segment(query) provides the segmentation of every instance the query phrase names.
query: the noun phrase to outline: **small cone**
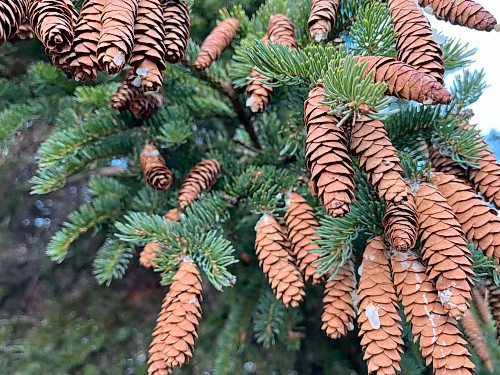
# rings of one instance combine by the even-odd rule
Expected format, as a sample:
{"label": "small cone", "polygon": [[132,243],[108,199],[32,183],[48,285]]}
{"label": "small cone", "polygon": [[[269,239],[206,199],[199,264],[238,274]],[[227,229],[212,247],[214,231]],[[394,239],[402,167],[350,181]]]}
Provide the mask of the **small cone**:
{"label": "small cone", "polygon": [[471,311],[472,310],[467,310],[464,315],[461,321],[464,332],[477,355],[485,367],[488,371],[493,372],[493,365],[488,347],[487,347],[485,339],[480,327]]}
{"label": "small cone", "polygon": [[295,38],[295,29],[293,24],[291,20],[285,16],[281,14],[276,14],[271,17],[268,25],[268,29],[267,33],[269,38],[269,42],[278,43],[283,45],[287,47],[297,48],[297,42]]}
{"label": "small cone", "polygon": [[282,229],[271,214],[265,213],[258,222],[256,232],[255,249],[259,260],[259,264],[267,278],[277,299],[282,300],[286,307],[298,307],[302,301],[305,294],[304,289],[304,283],[301,275],[294,265],[292,257],[287,249],[288,243]]}
{"label": "small cone", "polygon": [[335,22],[336,15],[340,5],[340,0],[312,0],[310,15],[308,21],[308,27],[310,38],[317,42],[326,40]]}
{"label": "small cone", "polygon": [[487,324],[491,324],[491,320],[489,315],[488,296],[489,292],[485,285],[481,283],[480,285],[476,284],[472,291],[472,295],[475,306],[478,313],[482,321]]}
{"label": "small cone", "polygon": [[268,78],[257,71],[255,66],[252,71],[250,76],[250,80],[247,85],[246,90],[247,99],[246,102],[246,106],[249,107],[251,111],[255,113],[259,112],[263,112],[267,107],[271,101],[273,90],[273,88],[269,86],[262,82],[268,80]]}
{"label": "small cone", "polygon": [[135,97],[130,104],[130,111],[135,118],[140,119],[147,119],[151,117],[159,110],[163,107],[165,103],[165,99],[162,94],[154,94],[150,95],[146,95]]}
{"label": "small cone", "polygon": [[190,26],[189,9],[186,2],[183,0],[166,0],[163,4],[163,12],[165,32],[165,36],[164,43],[166,52],[165,59],[170,63],[174,64],[184,59],[187,42],[189,38],[189,30]]}
{"label": "small cone", "polygon": [[427,147],[429,154],[430,161],[433,169],[438,172],[446,173],[454,176],[464,181],[468,181],[467,170],[463,168],[457,163],[453,161],[451,157],[441,154],[439,150],[428,143]]}
{"label": "small cone", "polygon": [[482,152],[482,157],[476,161],[479,165],[479,169],[470,168],[469,173],[469,181],[475,186],[476,190],[480,192],[486,200],[495,205],[496,209],[500,209],[500,164],[493,153],[488,148]]}
{"label": "small cone", "polygon": [[173,174],[166,165],[165,161],[157,149],[153,144],[147,144],[143,149],[140,156],[140,163],[145,179],[149,186],[157,190],[167,190],[172,185],[173,179]]}
{"label": "small cone", "polygon": [[164,251],[163,250],[161,246],[158,242],[154,241],[145,245],[143,249],[140,254],[139,261],[142,266],[146,268],[155,268],[156,264],[154,260],[156,256],[156,253]]}
{"label": "small cone", "polygon": [[4,44],[7,40],[13,37],[17,34],[19,35],[19,31],[20,27],[24,24],[27,14],[28,6],[28,0],[5,0],[0,3],[0,46]]}
{"label": "small cone", "polygon": [[123,111],[127,110],[130,106],[131,102],[137,97],[143,97],[143,91],[137,77],[134,77],[133,70],[129,70],[126,76],[111,99],[111,106],[116,110]]}
{"label": "small cone", "polygon": [[173,222],[177,222],[180,221],[180,216],[182,212],[177,208],[172,208],[174,209],[170,209],[164,216],[164,218],[168,220]]}
{"label": "small cone", "polygon": [[493,282],[488,282],[487,286],[489,291],[488,301],[493,319],[495,323],[496,329],[496,333],[497,339],[500,339],[500,290]]}
{"label": "small cone", "polygon": [[353,323],[356,316],[355,296],[356,292],[356,282],[354,270],[354,263],[351,258],[344,266],[339,269],[337,274],[333,280],[328,282],[325,287],[323,301],[323,313],[321,318],[323,323],[322,328],[331,339],[337,339],[343,337],[355,327]]}
{"label": "small cone", "polygon": [[379,236],[369,240],[363,255],[362,268],[358,289],[358,297],[359,301],[358,316],[359,334],[364,355],[363,359],[367,362],[369,374],[396,374],[400,369],[399,363],[401,359],[402,345],[403,345],[401,319],[398,314],[396,292],[390,276],[390,270],[383,238]]}
{"label": "small cone", "polygon": [[408,186],[407,188],[407,200],[397,204],[393,202],[388,202],[386,205],[387,208],[383,220],[385,234],[390,243],[391,247],[399,251],[405,252],[411,250],[415,245],[418,232],[418,224],[416,208],[413,194]]}
{"label": "small cone", "polygon": [[179,209],[183,210],[188,206],[203,193],[209,191],[216,182],[220,175],[221,171],[220,163],[214,159],[208,159],[200,162],[188,173],[179,190]]}

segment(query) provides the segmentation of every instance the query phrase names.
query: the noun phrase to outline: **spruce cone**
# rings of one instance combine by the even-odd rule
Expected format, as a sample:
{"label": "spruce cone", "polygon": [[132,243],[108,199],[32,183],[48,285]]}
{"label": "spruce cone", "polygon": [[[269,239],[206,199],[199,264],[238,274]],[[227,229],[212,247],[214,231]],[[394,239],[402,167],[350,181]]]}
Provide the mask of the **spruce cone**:
{"label": "spruce cone", "polygon": [[162,247],[161,246],[158,242],[154,241],[145,245],[143,249],[140,254],[139,261],[142,266],[146,268],[155,268],[156,266],[154,259],[156,257],[156,253],[159,252],[163,251]]}
{"label": "spruce cone", "polygon": [[434,39],[432,34],[432,30],[429,23],[414,0],[389,0],[388,4],[393,22],[396,35],[396,48],[398,52],[397,59],[414,67],[419,71],[427,74],[433,77],[438,82],[443,83],[443,77],[444,73],[442,52],[438,44]]}
{"label": "spruce cone", "polygon": [[431,162],[432,168],[437,171],[453,175],[458,178],[464,181],[468,181],[468,177],[466,169],[462,168],[459,164],[453,161],[451,157],[441,154],[440,151],[430,144],[428,144],[427,147],[429,153],[429,157]]}
{"label": "spruce cone", "polygon": [[476,189],[482,194],[485,199],[495,205],[500,210],[500,164],[493,153],[489,149],[483,150],[483,156],[477,161],[479,164],[479,169],[470,168],[469,173],[469,179]]}
{"label": "spruce cone", "polygon": [[143,149],[140,156],[140,162],[144,177],[149,186],[157,190],[167,190],[172,185],[173,179],[173,174],[166,165],[165,161],[157,149],[153,144],[147,144]]}
{"label": "spruce cone", "polygon": [[424,7],[429,6],[433,11],[436,17],[457,25],[464,26],[481,31],[490,31],[494,29],[497,24],[497,22],[492,14],[487,11],[479,4],[471,0],[418,0],[419,4]]}
{"label": "spruce cone", "polygon": [[180,265],[162,305],[157,321],[149,351],[148,375],[161,375],[168,374],[171,369],[188,363],[193,354],[194,345],[197,337],[197,331],[202,312],[201,304],[202,298],[202,287],[200,273],[197,267],[189,258],[185,258]]}
{"label": "spruce cone", "polygon": [[288,47],[297,48],[297,43],[295,37],[295,29],[292,21],[285,16],[281,14],[277,14],[272,16],[269,22],[267,34],[270,42],[278,43]]}
{"label": "spruce cone", "polygon": [[256,232],[255,249],[259,260],[259,264],[267,278],[277,298],[283,301],[286,307],[298,307],[302,301],[305,294],[304,289],[304,283],[301,274],[295,267],[292,257],[287,249],[288,243],[281,227],[270,213],[265,213],[258,222]]}
{"label": "spruce cone", "polygon": [[22,24],[24,24],[27,13],[28,5],[28,0],[5,0],[0,3],[0,46],[4,44],[7,40],[15,36],[19,29]]}
{"label": "spruce cone", "polygon": [[324,89],[320,86],[316,86],[310,93],[304,105],[304,117],[307,128],[306,149],[306,158],[311,174],[311,184],[316,195],[329,214],[335,217],[344,215],[349,211],[349,207],[354,199],[354,172],[351,160],[347,151],[347,142],[346,135],[343,129],[338,127],[338,119],[334,116],[328,114],[329,106],[319,103],[323,99]]}
{"label": "spruce cone", "polygon": [[111,106],[116,110],[122,111],[127,110],[130,106],[131,102],[137,97],[143,96],[143,92],[137,79],[137,77],[134,77],[132,70],[129,70],[126,76],[111,99]]}
{"label": "spruce cone", "polygon": [[362,115],[355,119],[356,120],[352,129],[351,138],[351,152],[359,157],[360,167],[365,170],[368,176],[370,184],[374,187],[380,197],[387,202],[391,202],[398,203],[408,199],[407,186],[401,174],[403,171],[400,165],[400,161],[397,155],[397,150],[394,148],[382,122]]}
{"label": "spruce cone", "polygon": [[186,2],[183,0],[166,0],[163,5],[163,12],[165,32],[165,36],[164,43],[166,51],[165,58],[169,63],[175,64],[184,58],[189,36],[190,21],[189,14],[189,9]]}
{"label": "spruce cone", "polygon": [[137,13],[138,4],[139,0],[121,1],[105,0],[101,21],[102,25],[101,33],[97,47],[98,62],[101,69],[111,75],[115,74],[122,70],[129,58],[134,44],[134,25]]}
{"label": "spruce cone", "polygon": [[308,28],[310,37],[317,42],[326,40],[335,22],[336,15],[340,5],[340,0],[312,0],[310,15],[308,21]]}
{"label": "spruce cone", "polygon": [[441,302],[452,317],[460,317],[469,307],[469,302],[471,298],[471,291],[473,284],[472,277],[474,273],[471,268],[472,262],[464,233],[453,212],[446,200],[434,186],[428,183],[422,183],[417,193],[416,201],[419,223],[419,231],[421,236],[423,261],[427,261],[427,270],[428,278],[434,282]]}
{"label": "spruce cone", "polygon": [[500,339],[500,289],[493,282],[489,281],[487,286],[489,291],[489,295],[488,300],[490,308],[496,328],[496,333],[497,339]]}
{"label": "spruce cone", "polygon": [[356,280],[354,270],[354,263],[351,258],[344,266],[339,269],[337,274],[334,279],[326,284],[324,292],[323,305],[323,313],[321,318],[323,323],[322,328],[331,339],[337,339],[346,335],[348,331],[352,330],[355,327],[353,323],[356,315],[356,307],[354,302],[356,291]]}
{"label": "spruce cone", "polygon": [[478,314],[483,322],[490,325],[491,321],[489,314],[488,299],[487,293],[489,293],[484,284],[480,285],[476,284],[472,291],[472,295],[474,303],[476,307]]}
{"label": "spruce cone", "polygon": [[475,247],[479,248],[489,257],[493,257],[500,262],[500,219],[497,215],[496,211],[492,210],[471,188],[460,180],[450,175],[438,173],[433,179],[442,195],[447,199],[464,231],[468,240],[473,242]]}
{"label": "spruce cone", "polygon": [[252,71],[250,76],[250,80],[247,85],[246,90],[247,99],[246,102],[246,106],[250,108],[252,112],[263,112],[267,107],[270,103],[273,91],[273,88],[260,81],[266,81],[268,78],[257,71],[255,66]]}
{"label": "spruce cone", "polygon": [[219,162],[214,159],[207,159],[200,162],[188,173],[179,190],[179,208],[182,210],[188,206],[203,193],[209,191],[216,182],[221,172],[221,167]]}
{"label": "spruce cone", "polygon": [[296,193],[290,193],[287,199],[287,210],[284,216],[288,238],[291,244],[292,253],[297,261],[297,265],[306,281],[310,281],[314,284],[318,284],[322,279],[316,271],[319,264],[314,262],[319,258],[319,254],[311,252],[318,249],[320,247],[314,242],[320,238],[315,233],[318,227],[318,223],[316,219],[312,208],[303,197]]}
{"label": "spruce cone", "polygon": [[368,56],[359,56],[357,60],[361,63],[367,63],[365,71],[366,75],[374,71],[374,82],[385,82],[388,88],[386,93],[403,99],[414,100],[427,105],[432,104],[447,104],[451,102],[451,94],[438,82],[432,77],[424,73],[420,72],[413,67],[409,65],[388,57]]}
{"label": "spruce cone", "polygon": [[165,99],[162,94],[154,94],[150,95],[146,95],[135,97],[130,104],[130,111],[135,118],[140,119],[147,119],[153,116],[157,111],[163,107],[165,103]]}
{"label": "spruce cone", "polygon": [[403,341],[402,336],[401,318],[398,313],[396,292],[390,276],[390,270],[383,238],[379,236],[369,241],[364,252],[362,264],[362,270],[359,282],[358,291],[359,306],[358,311],[358,324],[360,329],[361,345],[364,352],[363,359],[367,361],[369,374],[396,374],[400,369],[399,362],[401,357]]}
{"label": "spruce cone", "polygon": [[165,220],[166,219],[170,221],[175,222],[181,221],[180,220],[181,211],[177,208],[172,208],[174,209],[170,209],[164,216]]}
{"label": "spruce cone", "polygon": [[425,274],[425,267],[419,261],[417,256],[410,252],[402,253],[394,251],[391,260],[394,282],[406,317],[411,326],[412,333],[415,341],[419,341],[420,350],[428,365],[432,362],[435,375],[461,374],[463,375],[474,374],[474,365],[471,361],[466,345],[467,344],[458,328],[456,320],[449,316],[441,304],[435,289]]}
{"label": "spruce cone", "polygon": [[134,32],[135,43],[129,64],[134,68],[136,75],[140,78],[141,86],[145,92],[156,91],[162,86],[163,82],[162,72],[166,69],[165,60],[165,47],[164,43],[165,35],[162,0],[139,0],[137,15]]}
{"label": "spruce cone", "polygon": [[236,35],[239,25],[239,21],[234,18],[228,18],[223,21],[213,29],[211,33],[207,37],[202,44],[198,55],[194,64],[196,69],[203,70],[209,67],[213,62],[217,60],[225,49],[229,46]]}
{"label": "spruce cone", "polygon": [[485,367],[487,369],[491,372],[493,372],[493,365],[489,351],[482,331],[474,316],[471,311],[472,310],[467,310],[464,314],[462,321],[462,325],[464,332],[467,337],[469,342]]}
{"label": "spruce cone", "polygon": [[383,222],[385,234],[391,245],[395,249],[403,252],[411,250],[415,245],[418,232],[418,224],[416,208],[414,198],[410,188],[408,186],[407,191],[407,200],[397,204],[393,202],[388,202],[386,205],[386,213],[383,219]]}

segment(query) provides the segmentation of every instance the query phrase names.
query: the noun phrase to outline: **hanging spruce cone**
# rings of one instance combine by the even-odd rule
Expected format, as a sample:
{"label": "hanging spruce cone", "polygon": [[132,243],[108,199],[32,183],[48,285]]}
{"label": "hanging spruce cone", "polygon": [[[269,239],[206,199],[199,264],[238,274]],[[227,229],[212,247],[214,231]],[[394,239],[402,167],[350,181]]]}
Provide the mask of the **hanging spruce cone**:
{"label": "hanging spruce cone", "polygon": [[292,21],[285,16],[281,14],[277,14],[272,16],[269,22],[267,34],[270,42],[278,43],[288,47],[297,48],[297,42],[295,38],[295,29]]}
{"label": "hanging spruce cone", "polygon": [[492,316],[495,323],[496,329],[496,333],[497,339],[500,339],[500,289],[493,283],[490,280],[487,285],[489,292],[488,300]]}
{"label": "hanging spruce cone", "polygon": [[413,100],[427,105],[432,104],[449,104],[451,101],[451,94],[438,82],[433,77],[419,71],[409,65],[388,57],[370,56],[360,56],[357,60],[361,63],[367,63],[365,73],[374,72],[374,82],[385,82],[387,85],[387,94],[408,100]]}
{"label": "hanging spruce cone", "polygon": [[336,15],[340,5],[340,0],[312,0],[310,15],[308,21],[308,27],[310,38],[318,42],[326,40],[335,22]]}
{"label": "hanging spruce cone", "polygon": [[354,270],[354,263],[351,258],[344,266],[339,269],[337,274],[334,279],[328,282],[325,287],[323,301],[323,311],[321,319],[323,323],[322,328],[331,339],[337,339],[345,336],[349,330],[354,329],[354,321],[356,314],[355,298],[356,290],[356,282]]}
{"label": "hanging spruce cone", "polygon": [[130,111],[135,118],[140,119],[147,119],[151,117],[159,110],[163,107],[165,103],[165,99],[162,94],[154,94],[150,95],[146,95],[135,97],[130,104]]}
{"label": "hanging spruce cone", "polygon": [[165,59],[170,63],[175,64],[184,58],[188,40],[189,38],[190,20],[189,15],[189,9],[186,2],[183,0],[166,0],[163,5],[163,12],[165,32],[165,36],[164,43],[166,51]]}
{"label": "hanging spruce cone", "polygon": [[145,245],[143,249],[140,254],[139,261],[142,266],[146,268],[154,268],[156,267],[155,258],[157,253],[163,251],[162,247],[161,246],[158,242],[154,241]]}
{"label": "hanging spruce cone", "polygon": [[415,245],[418,232],[418,224],[416,208],[414,198],[410,188],[407,186],[407,200],[397,204],[393,202],[388,202],[386,205],[386,213],[383,219],[383,222],[385,234],[390,243],[392,248],[403,252],[411,250]]}
{"label": "hanging spruce cone", "polygon": [[5,0],[0,3],[0,46],[4,44],[7,40],[15,36],[18,32],[19,28],[24,22],[27,14],[28,4],[28,0]]}
{"label": "hanging spruce cone", "polygon": [[362,115],[355,119],[356,120],[352,129],[351,138],[351,152],[359,158],[360,167],[365,170],[368,176],[370,184],[374,187],[380,197],[387,202],[398,203],[408,199],[407,186],[402,176],[403,171],[400,165],[400,161],[382,122]]}
{"label": "hanging spruce cone", "polygon": [[397,59],[414,67],[419,71],[427,74],[433,77],[438,82],[443,83],[443,77],[444,73],[442,52],[438,44],[434,39],[432,34],[432,30],[429,23],[414,0],[389,0],[388,4],[393,22],[396,35],[396,39]]}
{"label": "hanging spruce cone", "polygon": [[389,262],[386,255],[386,249],[382,237],[378,236],[369,241],[364,252],[362,264],[362,270],[359,282],[358,291],[359,306],[358,313],[359,336],[362,337],[361,344],[364,354],[363,360],[367,361],[369,374],[396,374],[397,370],[401,372],[399,364],[403,346],[401,319],[398,314],[397,299],[396,292],[390,276]]}
{"label": "hanging spruce cone", "polygon": [[471,268],[472,262],[464,233],[453,212],[446,200],[434,186],[428,183],[422,183],[417,193],[416,202],[422,246],[422,259],[427,262],[427,272],[429,279],[434,282],[441,302],[452,317],[460,317],[470,306],[473,272]]}
{"label": "hanging spruce cone", "polygon": [[468,181],[468,177],[466,169],[462,168],[459,164],[453,161],[451,157],[441,154],[441,152],[431,144],[428,144],[427,147],[432,168],[436,171],[446,173],[454,176],[464,181]]}
{"label": "hanging spruce cone", "polygon": [[121,1],[106,0],[104,6],[101,20],[102,24],[101,32],[97,48],[98,62],[101,69],[111,75],[115,74],[122,70],[129,58],[134,44],[134,25],[136,18],[139,0]]}
{"label": "hanging spruce cone", "polygon": [[472,295],[475,306],[479,316],[484,323],[488,324],[492,323],[489,315],[488,296],[489,292],[485,285],[481,282],[478,284],[477,282],[472,291]]}
{"label": "hanging spruce cone", "polygon": [[167,166],[163,158],[157,149],[153,144],[147,144],[143,149],[140,156],[140,163],[145,179],[149,186],[157,190],[167,190],[172,185],[173,179],[173,174]]}
{"label": "hanging spruce cone", "polygon": [[179,208],[182,210],[188,206],[203,193],[209,191],[216,182],[220,175],[221,171],[220,163],[214,159],[208,159],[200,162],[188,173],[179,190]]}
{"label": "hanging spruce cone", "polygon": [[318,284],[322,279],[316,271],[319,264],[315,262],[319,257],[319,254],[312,252],[320,247],[313,242],[321,238],[315,234],[318,227],[318,223],[316,219],[312,208],[303,197],[296,193],[290,193],[287,199],[287,210],[284,216],[288,238],[291,244],[292,253],[296,260],[298,267],[306,281],[310,281],[314,284]]}
{"label": "hanging spruce cone", "polygon": [[434,287],[427,278],[424,265],[419,261],[418,257],[410,252],[402,253],[394,251],[391,260],[394,283],[406,317],[411,326],[414,339],[419,341],[420,350],[428,366],[431,362],[435,375],[443,375],[454,374],[471,375],[475,373],[475,367],[471,360],[466,345],[467,344],[458,328],[457,321],[448,315],[441,303]]}
{"label": "hanging spruce cone", "polygon": [[[26,23],[21,24],[18,29],[16,35],[17,38],[21,40],[25,40],[32,39],[36,36],[32,28],[28,22],[24,22]],[[0,38],[0,45],[2,44]]]}
{"label": "hanging spruce cone", "polygon": [[193,354],[194,346],[197,335],[197,331],[202,313],[201,303],[202,299],[202,288],[200,272],[191,259],[185,258],[181,263],[178,271],[174,276],[169,291],[165,297],[158,317],[156,326],[152,334],[153,338],[149,349],[148,374],[153,375],[167,374],[170,370],[188,363]]}
{"label": "hanging spruce cone", "polygon": [[493,257],[500,262],[500,219],[497,215],[496,211],[491,209],[471,188],[460,180],[450,175],[438,173],[433,179],[440,192],[447,200],[454,212],[466,235],[467,240],[472,241],[476,247],[481,249],[489,257]]}
{"label": "hanging spruce cone", "polygon": [[258,222],[256,232],[255,249],[259,260],[259,264],[267,278],[277,298],[283,301],[285,306],[298,307],[302,301],[305,294],[304,289],[304,283],[300,272],[295,268],[292,257],[287,249],[288,244],[285,236],[280,226],[271,214],[265,213]]}
{"label": "hanging spruce cone", "polygon": [[262,82],[268,80],[268,78],[257,71],[255,67],[254,67],[251,73],[249,83],[247,84],[246,91],[247,98],[246,102],[246,106],[250,108],[252,112],[263,112],[267,107],[270,103],[273,91],[273,88],[269,86]]}
{"label": "hanging spruce cone", "polygon": [[194,64],[197,70],[203,70],[209,67],[213,62],[217,60],[225,49],[229,46],[236,35],[239,25],[239,21],[234,18],[228,18],[215,27],[211,33],[207,37],[202,44],[198,55]]}
{"label": "hanging spruce cone", "polygon": [[485,199],[495,205],[500,210],[500,164],[493,153],[488,148],[482,152],[482,157],[477,161],[479,164],[479,168],[470,168],[469,175],[469,179],[476,189],[482,194]]}
{"label": "hanging spruce cone", "polygon": [[127,110],[130,106],[131,102],[137,97],[143,96],[143,92],[137,77],[134,77],[133,70],[129,70],[126,76],[111,98],[111,106],[116,110],[122,111]]}
{"label": "hanging spruce cone", "polygon": [[461,321],[464,332],[467,337],[469,342],[485,367],[487,369],[491,372],[493,372],[493,365],[488,347],[487,347],[484,335],[480,327],[471,311],[472,310],[467,310],[464,315]]}
{"label": "hanging spruce cone", "polygon": [[304,119],[307,127],[306,150],[306,158],[311,175],[311,183],[314,193],[331,216],[342,216],[349,212],[350,205],[354,199],[354,172],[351,159],[348,154],[347,147],[348,142],[344,130],[338,126],[339,120],[334,116],[328,114],[329,106],[320,103],[323,99],[324,89],[320,86],[316,86],[310,93],[304,105]]}
{"label": "hanging spruce cone", "polygon": [[429,6],[433,11],[436,17],[457,25],[464,26],[481,31],[490,31],[496,28],[497,23],[493,15],[487,11],[479,4],[471,0],[418,0],[419,4],[424,7]]}

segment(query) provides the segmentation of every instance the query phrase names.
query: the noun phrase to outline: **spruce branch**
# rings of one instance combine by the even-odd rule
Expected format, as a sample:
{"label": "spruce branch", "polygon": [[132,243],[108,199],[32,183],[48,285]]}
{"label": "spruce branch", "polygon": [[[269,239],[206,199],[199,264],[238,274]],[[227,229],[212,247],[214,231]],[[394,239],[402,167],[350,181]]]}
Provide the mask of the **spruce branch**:
{"label": "spruce branch", "polygon": [[133,249],[126,244],[125,242],[108,238],[98,251],[96,257],[93,262],[93,272],[96,279],[99,284],[109,286],[113,280],[122,278],[127,270],[130,259],[133,257]]}
{"label": "spruce branch", "polygon": [[476,102],[480,97],[488,86],[485,81],[485,74],[483,70],[470,72],[469,70],[464,70],[462,74],[456,77],[452,85],[451,91],[453,98],[452,103],[448,106],[452,112],[456,114],[461,112],[465,108]]}
{"label": "spruce branch", "polygon": [[267,287],[262,293],[257,303],[257,306],[253,318],[253,330],[257,343],[261,344],[266,349],[268,349],[275,345],[278,337],[284,330],[284,321],[286,308],[282,301],[277,299]]}
{"label": "spruce branch", "polygon": [[444,67],[446,71],[451,71],[457,69],[463,68],[469,65],[473,62],[470,58],[475,54],[476,50],[469,47],[468,43],[463,43],[458,39],[446,37],[441,44],[441,48],[443,53],[443,57]]}

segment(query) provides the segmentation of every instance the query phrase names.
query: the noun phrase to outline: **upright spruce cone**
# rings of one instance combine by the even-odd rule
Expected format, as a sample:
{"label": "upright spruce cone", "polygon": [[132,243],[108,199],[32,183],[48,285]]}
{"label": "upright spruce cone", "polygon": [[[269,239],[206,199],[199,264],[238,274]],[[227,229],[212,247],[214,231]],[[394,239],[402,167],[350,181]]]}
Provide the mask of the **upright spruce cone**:
{"label": "upright spruce cone", "polygon": [[470,168],[469,173],[469,179],[476,189],[482,194],[485,199],[495,205],[500,210],[500,164],[493,153],[488,148],[482,152],[483,156],[477,161],[479,164],[479,169]]}
{"label": "upright spruce cone", "polygon": [[312,0],[310,15],[308,21],[308,28],[310,37],[317,42],[326,40],[335,22],[336,15],[340,5],[340,0]]}
{"label": "upright spruce cone", "polygon": [[432,30],[429,23],[414,0],[389,0],[388,4],[394,24],[394,28],[396,36],[397,59],[414,67],[419,71],[427,74],[435,78],[438,82],[443,83],[443,77],[444,73],[442,52],[438,44],[434,39],[432,34]]}
{"label": "upright spruce cone", "polygon": [[172,369],[188,363],[193,354],[194,346],[197,335],[197,331],[202,313],[201,303],[202,299],[202,287],[200,273],[197,267],[189,258],[185,258],[181,263],[162,305],[157,321],[149,351],[148,375],[160,375],[169,374]]}
{"label": "upright spruce cone", "polygon": [[28,4],[28,0],[5,0],[0,3],[0,46],[4,44],[7,40],[15,36],[18,31],[19,27],[24,23],[27,13]]}
{"label": "upright spruce cone", "polygon": [[295,266],[292,257],[287,249],[288,242],[281,227],[271,214],[265,213],[258,222],[256,232],[255,249],[259,260],[259,264],[267,278],[277,298],[283,301],[285,306],[298,307],[302,301],[305,294],[302,276]]}
{"label": "upright spruce cone", "polygon": [[358,316],[359,334],[364,355],[363,359],[367,361],[369,374],[396,374],[400,369],[399,363],[401,356],[403,343],[401,321],[397,311],[397,298],[395,289],[390,276],[389,260],[387,258],[385,245],[382,237],[378,236],[369,241],[363,255],[362,270],[358,288],[358,297],[359,301]]}
{"label": "upright spruce cone", "polygon": [[129,70],[126,76],[111,98],[111,106],[115,109],[121,111],[127,110],[130,106],[131,102],[137,97],[143,96],[143,92],[141,87],[137,79],[133,74],[133,70]]}
{"label": "upright spruce cone", "polygon": [[447,174],[437,173],[433,179],[434,183],[438,186],[440,193],[447,199],[464,231],[468,240],[473,242],[476,247],[481,249],[489,257],[493,257],[500,262],[500,219],[497,215],[496,211],[491,209],[475,192],[471,187],[465,184],[459,179]]}
{"label": "upright spruce cone", "polygon": [[304,105],[304,119],[307,127],[306,150],[306,158],[311,174],[310,180],[313,191],[330,215],[335,216],[342,216],[349,212],[350,205],[354,199],[354,172],[347,148],[347,139],[344,130],[338,126],[338,119],[334,116],[328,114],[329,106],[320,103],[323,99],[324,89],[320,86],[316,86],[310,93]]}
{"label": "upright spruce cone", "polygon": [[383,222],[385,234],[390,243],[392,248],[403,252],[411,250],[415,245],[418,232],[418,224],[416,208],[413,194],[408,186],[407,191],[407,200],[399,203],[389,202],[386,205],[386,213],[383,219]]}
{"label": "upright spruce cone", "polygon": [[382,122],[362,115],[355,119],[356,120],[352,129],[351,138],[351,152],[359,157],[359,163],[361,168],[365,170],[368,176],[370,184],[374,187],[380,197],[387,202],[391,202],[398,203],[408,199],[407,186],[402,176],[403,171],[400,165],[400,161]]}
{"label": "upright spruce cone", "polygon": [[164,44],[166,53],[164,58],[170,63],[175,64],[184,58],[189,36],[190,22],[189,13],[189,9],[186,2],[183,0],[166,0],[163,4],[163,11],[165,34]]}
{"label": "upright spruce cone", "polygon": [[255,67],[254,67],[251,73],[249,83],[247,84],[246,91],[247,98],[246,102],[246,106],[250,108],[252,112],[263,112],[267,107],[270,103],[273,91],[273,88],[269,86],[262,82],[267,80],[268,78],[262,74],[257,71]]}
{"label": "upright spruce cone", "polygon": [[487,347],[484,335],[471,310],[467,310],[464,314],[462,321],[462,325],[464,332],[477,355],[485,367],[491,372],[493,372],[493,365],[489,351],[488,347]]}
{"label": "upright spruce cone", "polygon": [[374,82],[385,82],[388,86],[386,94],[409,100],[414,100],[427,105],[432,104],[447,104],[451,102],[451,94],[438,82],[431,76],[421,72],[409,65],[389,57],[369,56],[359,56],[357,60],[361,63],[367,63],[365,73],[374,72]]}
{"label": "upright spruce cone", "polygon": [[165,35],[162,0],[139,0],[137,15],[134,32],[135,43],[129,64],[134,68],[136,75],[140,78],[141,86],[145,92],[156,91],[162,86],[163,82],[162,72],[166,69],[165,60],[165,47],[164,43]]}
{"label": "upright spruce cone", "polygon": [[323,323],[322,328],[331,339],[337,339],[346,335],[348,331],[352,330],[355,327],[353,323],[356,315],[355,297],[356,291],[356,282],[354,268],[354,263],[351,258],[344,266],[339,269],[337,274],[334,279],[328,282],[325,287],[323,301],[323,311],[321,319]]}
{"label": "upright spruce cone", "polygon": [[188,173],[179,190],[179,208],[182,210],[188,206],[200,195],[205,192],[209,191],[211,187],[215,184],[221,172],[221,167],[219,162],[215,159],[207,159],[200,162]]}
{"label": "upright spruce cone", "polygon": [[441,302],[452,317],[461,317],[469,307],[473,283],[472,278],[474,274],[471,268],[472,262],[464,233],[456,217],[447,201],[435,187],[428,183],[422,183],[417,193],[416,200],[422,246],[422,259],[427,262],[427,270],[428,278],[434,282]]}
{"label": "upright spruce cone", "polygon": [[314,284],[318,284],[322,279],[316,271],[319,264],[314,262],[319,258],[319,254],[311,252],[316,250],[320,247],[314,242],[320,238],[315,233],[318,227],[318,223],[316,219],[312,208],[302,196],[296,193],[290,193],[287,199],[287,210],[284,216],[287,231],[287,235],[291,245],[292,253],[296,260],[298,267],[306,281],[310,281]]}
{"label": "upright spruce cone", "polygon": [[140,156],[140,162],[144,177],[149,186],[157,190],[167,190],[172,185],[173,179],[173,174],[167,166],[163,158],[156,147],[152,144],[147,144],[143,149]]}
{"label": "upright spruce cone", "polygon": [[268,30],[267,32],[270,42],[278,43],[288,47],[297,48],[297,42],[295,38],[295,29],[292,21],[285,16],[281,14],[276,14],[271,17],[268,26]]}
{"label": "upright spruce cone", "polygon": [[441,154],[439,150],[432,145],[428,143],[427,147],[432,168],[436,171],[445,173],[453,175],[458,178],[464,181],[468,180],[467,170],[461,167],[458,163],[454,162],[452,158],[448,156]]}
{"label": "upright spruce cone", "polygon": [[495,323],[496,329],[496,333],[497,339],[500,339],[500,289],[493,282],[489,281],[487,286],[489,291],[489,295],[488,300],[493,319]]}
{"label": "upright spruce cone", "polygon": [[448,315],[441,303],[434,287],[425,274],[425,268],[416,255],[410,252],[402,253],[394,251],[391,260],[394,283],[406,317],[411,326],[412,333],[415,341],[419,341],[420,350],[428,365],[432,363],[435,375],[445,375],[452,374],[471,375],[475,373],[475,367],[470,358],[470,354],[467,349],[467,344],[458,328],[457,321]]}
{"label": "upright spruce cone", "polygon": [[225,49],[229,46],[236,35],[239,25],[239,21],[234,18],[228,18],[223,21],[213,29],[201,45],[199,53],[194,64],[197,70],[203,70],[209,67],[213,62],[217,60]]}
{"label": "upright spruce cone", "polygon": [[135,118],[140,119],[147,119],[154,115],[165,103],[165,99],[162,94],[153,94],[151,95],[145,95],[139,96],[134,98],[130,104],[130,111]]}
{"label": "upright spruce cone", "polygon": [[472,295],[474,303],[479,316],[484,323],[488,324],[492,323],[489,315],[488,296],[489,292],[485,285],[481,283],[476,284],[472,291]]}
{"label": "upright spruce cone", "polygon": [[122,70],[129,58],[134,44],[134,25],[136,18],[139,0],[121,1],[105,0],[101,21],[102,25],[99,41],[97,47],[98,62],[101,69],[111,75],[115,74]]}
{"label": "upright spruce cone", "polygon": [[481,31],[491,31],[496,27],[497,22],[492,14],[484,9],[481,5],[471,0],[417,0],[422,7],[429,6],[433,11],[437,18],[442,19],[456,25],[464,26]]}
{"label": "upright spruce cone", "polygon": [[157,241],[152,241],[154,242],[147,243],[144,247],[140,254],[139,261],[142,266],[146,268],[155,268],[156,264],[154,258],[156,257],[156,253],[161,251],[163,250],[161,246]]}

